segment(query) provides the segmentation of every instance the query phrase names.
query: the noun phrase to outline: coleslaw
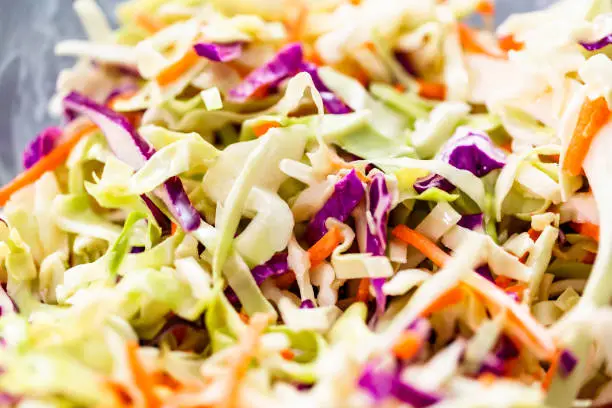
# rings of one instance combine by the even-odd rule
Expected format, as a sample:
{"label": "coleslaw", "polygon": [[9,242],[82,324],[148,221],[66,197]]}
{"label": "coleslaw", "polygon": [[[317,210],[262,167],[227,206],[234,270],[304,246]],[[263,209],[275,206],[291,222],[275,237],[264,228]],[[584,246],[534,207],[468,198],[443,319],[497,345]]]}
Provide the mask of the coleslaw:
{"label": "coleslaw", "polygon": [[[612,171],[612,3],[608,0],[562,0],[547,9],[511,16],[493,32],[488,27],[495,5],[487,0],[310,0],[128,0],[116,8],[119,25],[115,30],[93,0],[76,0],[73,5],[89,39],[59,42],[56,55],[76,57],[76,65],[61,72],[50,108],[62,124],[42,130],[23,152],[23,172],[0,190],[0,405],[20,407],[417,407],[585,407],[612,404],[612,191],[609,186]],[[477,13],[487,28],[478,28],[463,21]]]}

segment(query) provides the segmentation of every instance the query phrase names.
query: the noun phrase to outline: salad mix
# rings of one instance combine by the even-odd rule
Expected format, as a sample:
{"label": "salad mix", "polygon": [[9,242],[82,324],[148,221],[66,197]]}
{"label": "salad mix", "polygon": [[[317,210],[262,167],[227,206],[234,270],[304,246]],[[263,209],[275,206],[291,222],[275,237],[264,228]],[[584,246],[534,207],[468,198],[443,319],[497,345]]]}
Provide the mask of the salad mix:
{"label": "salad mix", "polygon": [[[75,0],[74,6],[89,39],[60,42],[55,53],[77,58],[76,65],[61,72],[50,108],[63,124],[43,130],[23,152],[23,172],[0,190],[0,405],[20,407],[437,407],[585,407],[612,404],[612,159],[612,3],[608,0],[563,0],[548,9],[513,15],[493,32],[494,3],[484,0],[130,0],[117,7],[118,29],[113,29],[94,0]],[[476,13],[484,28],[463,21]]]}

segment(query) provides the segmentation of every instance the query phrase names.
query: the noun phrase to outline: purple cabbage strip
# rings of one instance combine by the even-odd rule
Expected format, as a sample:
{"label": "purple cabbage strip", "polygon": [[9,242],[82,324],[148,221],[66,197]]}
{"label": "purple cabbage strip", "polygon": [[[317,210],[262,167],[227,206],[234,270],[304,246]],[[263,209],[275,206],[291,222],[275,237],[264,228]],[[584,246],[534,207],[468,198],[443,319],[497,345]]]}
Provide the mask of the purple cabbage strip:
{"label": "purple cabbage strip", "polygon": [[294,43],[288,45],[283,48],[267,63],[251,72],[239,85],[229,91],[228,99],[234,102],[245,102],[261,88],[277,84],[284,79],[297,73],[302,65],[303,57],[303,53],[302,46],[298,43]]}
{"label": "purple cabbage strip", "polygon": [[437,188],[441,190],[449,193],[455,189],[455,186],[443,177],[439,175],[431,173],[430,175],[423,177],[417,179],[413,186],[416,192],[420,194],[431,188]]}
{"label": "purple cabbage strip", "polygon": [[575,368],[578,362],[576,356],[569,350],[565,349],[560,353],[559,367],[559,371],[562,377],[568,377]]}
{"label": "purple cabbage strip", "polygon": [[[383,173],[376,173],[373,177],[368,189],[368,202],[369,206],[368,211],[371,214],[375,229],[373,232],[368,225],[366,229],[366,251],[374,256],[384,256],[387,244],[387,228],[388,218],[392,203],[392,197],[388,190],[385,178]],[[386,304],[386,297],[383,292],[382,287],[385,282],[384,278],[371,279],[375,291],[377,307],[376,314],[379,318],[384,313]]]}
{"label": "purple cabbage strip", "polygon": [[502,335],[495,350],[495,356],[503,360],[506,360],[518,357],[519,355],[519,350],[511,339],[506,335]]}
{"label": "purple cabbage strip", "polygon": [[479,213],[477,214],[463,215],[459,221],[458,221],[457,225],[468,229],[473,230],[484,227],[483,213]]}
{"label": "purple cabbage strip", "polygon": [[141,253],[145,251],[145,247],[143,246],[134,246],[130,248],[130,253],[135,254]]}
{"label": "purple cabbage strip", "polygon": [[410,59],[408,53],[400,51],[395,51],[394,54],[395,58],[408,74],[414,77],[415,77],[419,76],[415,69],[413,64]]}
{"label": "purple cabbage strip", "polygon": [[121,95],[127,93],[138,91],[138,86],[132,82],[128,82],[113,89],[107,96],[103,104],[108,105],[112,100]]}
{"label": "purple cabbage strip", "polygon": [[441,149],[439,155],[439,159],[446,162],[459,169],[467,170],[478,177],[482,177],[496,169],[502,168],[505,164],[505,155],[501,149],[495,147],[488,135],[482,132],[463,127],[458,129],[455,133],[445,144]]}
{"label": "purple cabbage strip", "polygon": [[312,245],[325,235],[327,228],[325,223],[328,218],[335,218],[342,222],[346,221],[351,213],[363,198],[365,194],[365,189],[362,182],[357,176],[356,171],[353,169],[335,185],[334,191],[330,197],[320,210],[314,216],[307,227],[306,236],[306,240]]}
{"label": "purple cabbage strip", "polygon": [[146,194],[142,194],[141,198],[145,203],[161,230],[163,235],[167,235],[171,233],[172,225],[171,221],[159,208],[151,199],[146,196]]}
{"label": "purple cabbage strip", "polygon": [[378,403],[390,397],[394,397],[400,401],[408,404],[415,408],[425,408],[435,404],[443,399],[437,394],[421,390],[401,380],[399,372],[394,374],[380,371],[376,372],[372,364],[368,364],[362,373],[358,381],[359,388],[366,390]]}
{"label": "purple cabbage strip", "polygon": [[320,93],[326,112],[332,114],[342,114],[351,113],[352,109],[347,105],[338,97],[324,84],[319,75],[316,65],[308,62],[303,62],[301,69],[302,71],[307,73],[311,76],[314,86]]}
{"label": "purple cabbage strip", "polygon": [[26,147],[23,153],[23,168],[28,169],[38,162],[42,158],[51,152],[57,144],[61,138],[63,133],[62,129],[55,127],[48,127],[38,134],[35,139],[30,142]]}
{"label": "purple cabbage strip", "polygon": [[[493,170],[501,168],[505,165],[505,155],[502,150],[494,146],[488,135],[482,132],[461,127],[455,133],[444,145],[436,157],[441,160],[448,163],[456,168],[469,171],[477,177],[483,177]],[[450,182],[439,175],[433,174],[418,180],[413,186],[417,192],[421,193],[429,188],[436,187],[449,193],[454,187]]]}
{"label": "purple cabbage strip", "polygon": [[315,307],[313,301],[309,299],[306,299],[301,302],[300,309],[310,309]]}
{"label": "purple cabbage strip", "polygon": [[492,282],[494,282],[494,280],[489,267],[487,264],[480,266],[475,269],[476,272],[483,277]]}
{"label": "purple cabbage strip", "polygon": [[[86,116],[99,127],[105,136],[109,146],[117,158],[129,165],[136,170],[142,167],[154,154],[155,150],[145,139],[140,136],[126,118],[111,109],[98,104],[92,100],[76,92],[72,92],[64,98],[64,107],[75,111]],[[156,189],[155,193],[166,205],[177,221],[185,231],[193,231],[199,227],[201,220],[200,215],[190,202],[181,182],[178,177],[171,177],[161,186]]]}
{"label": "purple cabbage strip", "polygon": [[287,253],[278,253],[273,255],[271,259],[264,263],[260,265],[254,267],[251,272],[257,284],[260,285],[268,278],[273,276],[277,276],[286,273],[289,269],[287,258]]}
{"label": "purple cabbage strip", "polygon": [[612,33],[596,41],[592,42],[580,42],[580,45],[588,51],[596,51],[601,49],[611,44],[612,44]]}
{"label": "purple cabbage strip", "polygon": [[242,42],[235,42],[222,44],[220,43],[206,43],[202,42],[194,45],[195,52],[200,56],[216,62],[229,62],[238,58],[242,55],[244,43]]}

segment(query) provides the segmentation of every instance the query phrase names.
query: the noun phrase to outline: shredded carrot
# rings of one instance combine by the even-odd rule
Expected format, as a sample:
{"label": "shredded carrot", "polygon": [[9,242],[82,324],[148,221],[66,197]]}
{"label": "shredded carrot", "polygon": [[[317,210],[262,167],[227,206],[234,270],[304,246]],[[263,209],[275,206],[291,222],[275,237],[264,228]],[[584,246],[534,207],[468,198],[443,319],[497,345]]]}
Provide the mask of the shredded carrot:
{"label": "shredded carrot", "polygon": [[343,240],[343,235],[340,229],[335,225],[329,229],[325,235],[310,248],[307,250],[310,258],[311,266],[315,266],[317,265],[331,255],[333,251]]}
{"label": "shredded carrot", "polygon": [[608,121],[610,117],[610,112],[605,98],[600,97],[594,100],[591,100],[587,98],[583,104],[579,114],[578,121],[566,153],[565,159],[563,165],[564,170],[573,175],[581,175],[583,162],[589,150],[589,148],[595,136],[598,132]]}
{"label": "shredded carrot", "polygon": [[512,153],[512,143],[513,142],[509,141],[505,143],[500,145],[499,147],[509,153]]}
{"label": "shredded carrot", "polygon": [[295,354],[292,350],[287,348],[288,349],[285,349],[281,350],[280,354],[283,359],[291,361],[292,360],[295,358]]}
{"label": "shredded carrot", "polygon": [[161,30],[165,27],[164,23],[158,20],[153,17],[142,14],[138,14],[135,23],[147,31],[152,34],[157,32]]}
{"label": "shredded carrot", "polygon": [[497,378],[494,374],[486,372],[478,376],[478,381],[482,384],[486,386],[490,386],[495,382]]}
{"label": "shredded carrot", "polygon": [[395,356],[401,359],[406,360],[413,358],[419,351],[421,349],[422,341],[421,337],[413,331],[409,330],[405,330],[402,334],[398,340],[392,348],[392,351]]}
{"label": "shredded carrot", "polygon": [[115,405],[113,406],[124,408],[133,407],[133,401],[131,397],[123,385],[112,380],[105,380],[104,384],[110,391],[114,398]]}
{"label": "shredded carrot", "polygon": [[165,69],[157,76],[156,80],[159,86],[164,86],[169,84],[185,73],[197,63],[200,57],[197,54],[193,49],[194,48],[190,48],[183,57]]}
{"label": "shredded carrot", "polygon": [[292,284],[296,281],[296,276],[294,272],[290,270],[290,271],[287,272],[281,275],[274,278],[276,285],[279,289],[283,289],[285,290],[290,288]]}
{"label": "shredded carrot", "polygon": [[234,366],[232,368],[232,373],[229,377],[230,382],[230,389],[227,396],[222,403],[218,404],[218,408],[234,408],[238,406],[239,394],[239,389],[242,381],[246,375],[249,366],[257,348],[262,334],[268,323],[268,316],[264,314],[258,313],[251,318],[246,332],[241,337],[239,346],[241,350],[239,354],[235,356]]}
{"label": "shredded carrot", "polygon": [[456,286],[450,289],[439,297],[420,313],[420,317],[426,317],[447,307],[454,305],[458,303],[462,300],[464,296],[462,286]]}
{"label": "shredded carrot", "polygon": [[500,48],[501,49],[506,52],[513,51],[518,51],[523,49],[525,44],[518,42],[515,41],[513,35],[508,35],[506,36],[500,37],[498,40],[498,44]]}
{"label": "shredded carrot", "polygon": [[501,275],[496,277],[494,283],[499,287],[503,289],[504,289],[510,286],[512,282],[512,280],[505,276]]}
{"label": "shredded carrot", "polygon": [[405,242],[413,246],[434,262],[438,266],[442,266],[450,257],[450,256],[429,239],[421,234],[403,225],[399,225],[392,230],[392,235]]}
{"label": "shredded carrot", "polygon": [[137,92],[135,91],[128,91],[130,92],[125,92],[118,95],[114,97],[109,101],[108,100],[107,106],[114,110],[115,108],[115,104],[120,101],[123,101],[131,99]]}
{"label": "shredded carrot", "polygon": [[178,227],[177,224],[173,223],[171,225],[171,235],[174,235],[177,231]]}
{"label": "shredded carrot", "polygon": [[487,16],[491,16],[495,14],[495,5],[493,1],[487,0],[481,0],[478,4],[476,10],[479,14]]}
{"label": "shredded carrot", "polygon": [[367,303],[369,296],[370,279],[368,278],[362,278],[359,284],[359,285],[356,296],[356,301]]}
{"label": "shredded carrot", "polygon": [[97,126],[90,122],[75,131],[73,135],[65,141],[57,146],[47,155],[43,157],[31,167],[20,174],[7,184],[0,189],[0,206],[4,205],[14,193],[38,180],[44,173],[55,170],[58,167],[65,161],[76,144],[85,136],[97,129]]}
{"label": "shredded carrot", "polygon": [[584,257],[582,261],[583,263],[587,264],[591,264],[591,265],[595,262],[596,256],[594,253],[590,252],[588,252]]}
{"label": "shredded carrot", "polygon": [[499,57],[498,55],[494,55],[481,44],[477,36],[477,31],[465,24],[459,22],[458,27],[459,40],[464,50],[467,52],[486,55],[493,57]]}
{"label": "shredded carrot", "polygon": [[322,66],[326,64],[325,63],[314,47],[310,47],[307,58],[310,62],[318,66]]}
{"label": "shredded carrot", "polygon": [[580,234],[591,238],[595,240],[595,241],[599,241],[599,226],[595,224],[587,222],[579,223],[571,222],[570,225],[572,228]]}
{"label": "shredded carrot", "polygon": [[267,133],[268,130],[272,128],[276,128],[281,126],[281,124],[275,121],[265,121],[253,127],[253,131],[256,137],[260,137]]}
{"label": "shredded carrot", "polygon": [[285,25],[287,29],[287,34],[288,42],[300,42],[304,34],[309,13],[309,10],[305,2],[300,1],[298,6],[299,8],[297,16],[291,21],[287,21]]}
{"label": "shredded carrot", "polygon": [[249,322],[249,316],[246,314],[242,312],[239,312],[238,315],[242,322],[246,324],[250,323]]}
{"label": "shredded carrot", "polygon": [[505,292],[508,293],[516,293],[516,295],[520,298],[518,299],[522,299],[525,291],[527,289],[527,285],[525,284],[516,284],[505,288]]}
{"label": "shredded carrot", "polygon": [[161,402],[154,391],[154,383],[152,377],[147,373],[138,357],[137,352],[139,345],[133,341],[127,343],[126,351],[128,364],[135,384],[141,393],[143,398],[145,407],[150,408],[161,407]]}
{"label": "shredded carrot", "polygon": [[399,83],[398,83],[394,85],[394,89],[399,92],[404,92],[406,91],[406,87],[403,85]]}
{"label": "shredded carrot", "polygon": [[542,382],[542,389],[547,391],[559,367],[560,361],[561,351],[556,351],[553,357],[550,365]]}
{"label": "shredded carrot", "polygon": [[419,95],[424,98],[438,100],[444,100],[446,97],[446,85],[441,83],[431,82],[425,81],[420,79],[416,79],[419,85]]}
{"label": "shredded carrot", "polygon": [[537,231],[532,228],[531,227],[528,231],[528,234],[531,239],[535,242],[539,237],[541,235],[541,231]]}
{"label": "shredded carrot", "polygon": [[[516,367],[518,366],[519,362],[519,358],[514,358],[506,360],[504,370],[504,375],[508,377],[512,377]],[[520,344],[518,348],[516,349],[520,349]]]}

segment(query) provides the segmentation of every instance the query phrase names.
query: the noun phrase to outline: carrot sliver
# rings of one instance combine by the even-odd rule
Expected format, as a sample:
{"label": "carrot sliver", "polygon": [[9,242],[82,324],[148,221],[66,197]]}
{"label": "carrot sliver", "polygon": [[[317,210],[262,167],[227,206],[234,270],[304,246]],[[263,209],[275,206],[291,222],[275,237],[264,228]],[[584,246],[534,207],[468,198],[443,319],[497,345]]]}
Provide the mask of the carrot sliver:
{"label": "carrot sliver", "polygon": [[341,231],[337,226],[334,226],[329,229],[325,235],[310,248],[307,251],[310,258],[311,266],[315,266],[317,265],[331,255],[333,251],[343,240],[343,235]]}
{"label": "carrot sliver", "polygon": [[296,276],[294,272],[290,270],[290,271],[287,272],[273,279],[275,279],[276,286],[280,289],[285,289],[283,290],[289,289],[292,284],[296,281]]}
{"label": "carrot sliver", "polygon": [[600,97],[594,100],[586,99],[580,111],[576,127],[573,134],[566,152],[565,159],[563,163],[563,169],[567,172],[573,175],[580,175],[582,171],[582,166],[591,144],[595,136],[598,132],[608,121],[610,117],[610,112],[605,98]]}
{"label": "carrot sliver", "polygon": [[452,288],[446,292],[432,303],[420,313],[420,317],[426,317],[445,308],[456,304],[460,302],[463,298],[463,291],[460,285]]}
{"label": "carrot sliver", "polygon": [[137,342],[128,342],[127,344],[126,351],[128,364],[135,384],[142,394],[144,406],[148,408],[152,408],[161,407],[161,402],[154,391],[154,383],[152,377],[148,375],[141,363],[137,354],[138,346]]}
{"label": "carrot sliver", "polygon": [[525,44],[515,41],[513,35],[505,35],[507,36],[500,37],[498,40],[498,44],[501,49],[506,52],[511,51],[518,51],[523,49]]}
{"label": "carrot sliver", "polygon": [[561,354],[558,350],[554,356],[548,369],[542,382],[542,390],[548,390],[557,371],[559,367]]}
{"label": "carrot sliver", "polygon": [[591,238],[595,240],[595,241],[599,241],[599,232],[600,228],[598,225],[588,222],[580,223],[570,222],[570,226],[580,234]]}
{"label": "carrot sliver", "polygon": [[182,58],[163,70],[158,75],[156,79],[157,83],[161,86],[164,86],[172,82],[182,75],[190,69],[197,63],[200,57],[197,54],[192,48],[189,49]]}
{"label": "carrot sliver", "polygon": [[173,223],[171,225],[171,235],[174,235],[177,231],[178,227],[177,224]]}
{"label": "carrot sliver", "polygon": [[143,14],[139,14],[135,20],[136,24],[152,34],[162,30],[165,26],[163,23],[153,18],[154,17],[147,16]]}
{"label": "carrot sliver", "polygon": [[362,278],[359,284],[355,300],[358,301],[362,302],[367,303],[369,297],[369,293],[370,279],[368,278]]}
{"label": "carrot sliver", "polygon": [[493,1],[487,0],[481,0],[478,4],[476,8],[477,12],[482,15],[491,16],[495,14],[495,5]]}
{"label": "carrot sliver", "polygon": [[433,82],[424,81],[424,80],[417,79],[419,86],[418,92],[421,97],[429,99],[440,100],[444,100],[446,97],[446,88],[445,84]]}
{"label": "carrot sliver", "polygon": [[521,299],[523,296],[523,294],[527,287],[525,284],[516,284],[505,288],[505,292],[508,293],[516,293]]}
{"label": "carrot sliver", "polygon": [[288,42],[297,42],[301,41],[303,36],[307,21],[309,12],[308,7],[302,2],[300,2],[299,7],[298,14],[294,20],[286,23],[287,31]]}
{"label": "carrot sliver", "polygon": [[528,234],[531,239],[535,242],[539,237],[541,235],[541,231],[537,231],[532,228],[531,227],[528,231]]}
{"label": "carrot sliver", "polygon": [[255,135],[257,138],[262,136],[267,133],[269,129],[274,128],[280,127],[282,125],[281,124],[275,121],[265,121],[253,127],[253,131]]}
{"label": "carrot sliver", "polygon": [[68,139],[54,148],[49,154],[43,157],[31,167],[20,174],[7,184],[0,189],[0,206],[4,205],[14,193],[38,180],[44,173],[54,170],[65,162],[75,145],[86,135],[97,129],[97,126],[92,123],[88,123],[79,129]]}
{"label": "carrot sliver", "polygon": [[291,361],[292,360],[295,358],[295,353],[290,349],[284,349],[282,350],[281,350],[280,354],[283,359]]}
{"label": "carrot sliver", "polygon": [[495,281],[494,281],[497,286],[503,289],[507,288],[507,287],[511,286],[512,280],[506,276],[500,275],[495,278]]}
{"label": "carrot sliver", "polygon": [[450,256],[429,239],[421,234],[403,225],[399,225],[392,230],[392,235],[396,237],[404,242],[413,246],[430,259],[438,266],[443,266],[450,258]]}
{"label": "carrot sliver", "polygon": [[422,344],[422,340],[419,335],[410,330],[408,330],[403,333],[395,344],[392,348],[392,351],[395,356],[401,359],[407,360],[412,358],[418,353],[420,349]]}
{"label": "carrot sliver", "polygon": [[465,24],[459,23],[458,28],[459,40],[464,50],[468,52],[496,57],[480,43],[477,37],[477,32],[473,29]]}

